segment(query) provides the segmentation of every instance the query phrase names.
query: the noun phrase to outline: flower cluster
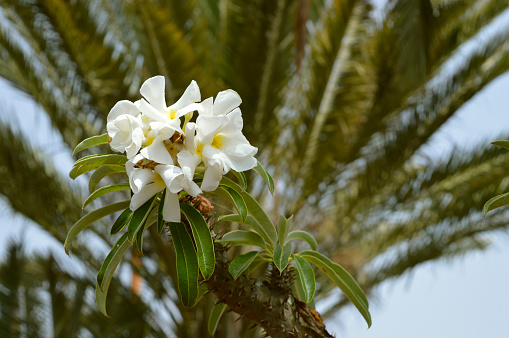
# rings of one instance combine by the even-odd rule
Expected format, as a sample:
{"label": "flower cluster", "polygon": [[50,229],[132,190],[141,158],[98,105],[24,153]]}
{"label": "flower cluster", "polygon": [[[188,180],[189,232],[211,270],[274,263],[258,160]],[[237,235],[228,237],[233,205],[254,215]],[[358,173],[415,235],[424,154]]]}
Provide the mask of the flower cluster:
{"label": "flower cluster", "polygon": [[[242,101],[239,95],[233,90],[221,91],[214,101],[212,97],[201,102],[201,94],[196,82],[192,81],[179,100],[170,106],[166,106],[165,93],[165,81],[163,76],[155,76],[145,81],[140,89],[143,98],[135,102],[124,100],[117,103],[111,110],[107,118],[107,130],[111,148],[127,155],[126,169],[133,194],[129,208],[134,211],[156,194],[166,189],[163,212],[163,220],[170,222],[180,222],[179,192],[183,191],[195,197],[204,191],[214,191],[218,186],[222,176],[232,169],[239,172],[249,170],[257,165],[257,161],[254,157],[257,151],[242,134],[243,122],[239,106]],[[200,187],[193,180],[198,166],[205,168]],[[199,112],[195,122],[190,122],[195,111]]]}

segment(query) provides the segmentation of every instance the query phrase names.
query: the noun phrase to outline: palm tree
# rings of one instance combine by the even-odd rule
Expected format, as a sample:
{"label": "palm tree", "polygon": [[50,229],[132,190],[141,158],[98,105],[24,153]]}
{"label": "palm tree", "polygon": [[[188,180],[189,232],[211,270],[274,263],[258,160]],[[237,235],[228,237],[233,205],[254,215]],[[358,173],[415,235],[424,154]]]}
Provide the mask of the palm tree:
{"label": "palm tree", "polygon": [[[108,111],[120,99],[136,100],[140,84],[147,78],[160,73],[166,77],[168,102],[180,95],[192,78],[199,82],[204,99],[222,89],[233,88],[243,97],[244,133],[260,150],[259,157],[274,175],[278,188],[274,200],[261,193],[256,178],[250,177],[255,192],[274,213],[295,214],[296,226],[312,232],[320,238],[321,250],[350,271],[367,292],[425,262],[449,258],[488,247],[481,234],[507,230],[507,215],[503,212],[482,220],[481,209],[483,202],[506,189],[504,166],[509,160],[507,153],[482,146],[472,151],[455,152],[447,159],[426,159],[419,151],[440,127],[480,90],[509,69],[509,41],[507,29],[488,33],[480,32],[509,7],[506,0],[390,0],[380,15],[367,0],[330,0],[182,1],[134,0],[126,1],[0,0],[0,75],[42,107],[70,149],[84,138],[103,132]],[[39,155],[38,149],[20,134],[12,133],[6,124],[1,124],[0,171],[10,179],[0,185],[0,190],[15,211],[27,216],[62,242],[70,225],[79,218],[82,194],[54,169],[58,165]],[[131,260],[127,263],[145,279],[145,287],[158,300],[171,302],[180,315],[165,308],[179,337],[198,336],[212,304],[211,297],[192,310],[182,308],[171,289],[175,282],[174,254],[157,233],[150,233],[142,263],[156,269],[139,269]],[[76,254],[88,268],[97,268],[99,259],[84,240]],[[225,332],[244,332],[245,337],[255,334],[244,321],[223,326]],[[458,49],[474,41],[479,34],[485,34],[485,42],[463,50],[463,59],[457,57]],[[94,227],[94,239],[112,243],[105,228]],[[341,296],[325,315],[335,313],[347,303]],[[327,297],[331,286],[323,279],[318,296]]]}

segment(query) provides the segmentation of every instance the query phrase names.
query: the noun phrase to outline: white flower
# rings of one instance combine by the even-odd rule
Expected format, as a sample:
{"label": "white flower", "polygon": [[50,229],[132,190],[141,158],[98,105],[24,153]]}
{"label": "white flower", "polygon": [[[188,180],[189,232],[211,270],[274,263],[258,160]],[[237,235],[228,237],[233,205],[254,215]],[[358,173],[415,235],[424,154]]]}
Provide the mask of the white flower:
{"label": "white flower", "polygon": [[[206,169],[201,187],[202,191],[212,191],[217,188],[222,177],[232,169],[239,172],[251,169],[258,164],[254,157],[258,149],[252,146],[242,133],[243,123],[241,112],[238,107],[241,102],[240,96],[233,90],[219,92],[214,103],[211,98],[202,102],[196,124],[189,123],[186,128],[185,144],[190,154],[196,155],[204,162]],[[196,127],[196,136],[193,134]]]}
{"label": "white flower", "polygon": [[143,125],[139,118],[140,112],[132,102],[125,100],[116,103],[114,107],[110,111],[107,118],[107,129],[108,135],[111,139],[110,144],[111,148],[122,153],[125,152],[129,159],[133,157],[137,154],[145,140]]}
{"label": "white flower", "polygon": [[202,107],[194,102],[201,101],[201,95],[197,83],[193,80],[179,100],[171,106],[166,106],[165,95],[165,80],[163,76],[157,76],[147,79],[140,88],[140,92],[145,99],[141,99],[135,102],[136,107],[142,112],[142,120],[148,127],[145,132],[145,137],[144,146],[151,147],[156,143],[160,143],[168,139],[173,136],[175,132],[183,133],[180,124],[180,117]]}
{"label": "white flower", "polygon": [[[126,163],[126,170],[129,177],[129,181],[133,194],[131,200],[130,209],[134,211],[156,194],[165,189],[166,189],[163,211],[163,220],[170,222],[180,222],[180,211],[178,193],[183,190],[196,197],[201,191],[197,185],[185,175],[181,168],[174,165],[170,155],[162,142],[160,143],[155,143],[153,147],[148,147],[141,150],[140,154],[136,156],[131,160]],[[154,166],[144,166],[143,160],[147,160],[148,158],[159,163]],[[140,163],[139,167],[135,166]]]}
{"label": "white flower", "polygon": [[135,102],[136,105],[143,114],[148,120],[151,125],[154,122],[165,123],[176,131],[183,133],[180,127],[180,122],[179,118],[192,111],[197,110],[199,106],[195,102],[201,101],[201,94],[197,84],[193,79],[179,100],[170,106],[166,106],[165,95],[165,80],[163,76],[157,76],[147,79],[140,88],[140,92],[144,98]]}

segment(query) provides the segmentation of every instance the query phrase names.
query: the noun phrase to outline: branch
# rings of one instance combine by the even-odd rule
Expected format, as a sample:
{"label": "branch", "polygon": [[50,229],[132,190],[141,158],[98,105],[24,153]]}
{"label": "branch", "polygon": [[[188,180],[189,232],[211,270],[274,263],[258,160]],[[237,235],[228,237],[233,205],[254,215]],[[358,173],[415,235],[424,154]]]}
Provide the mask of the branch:
{"label": "branch", "polygon": [[295,299],[291,292],[291,285],[294,276],[292,270],[286,269],[280,274],[276,268],[272,267],[268,274],[268,280],[260,283],[244,274],[234,280],[228,270],[231,259],[226,252],[227,248],[221,244],[215,242],[216,262],[215,271],[210,279],[205,282],[209,290],[215,294],[219,300],[227,305],[235,312],[250,319],[265,330],[270,337],[333,337],[327,331],[320,315],[306,304]]}

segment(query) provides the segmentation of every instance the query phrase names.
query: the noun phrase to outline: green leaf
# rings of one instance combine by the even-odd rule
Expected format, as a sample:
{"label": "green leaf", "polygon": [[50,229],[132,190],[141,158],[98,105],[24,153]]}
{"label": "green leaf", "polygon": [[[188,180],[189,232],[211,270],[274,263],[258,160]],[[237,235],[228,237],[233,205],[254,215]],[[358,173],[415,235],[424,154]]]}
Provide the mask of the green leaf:
{"label": "green leaf", "polygon": [[89,193],[91,194],[95,191],[97,186],[102,179],[107,176],[118,173],[125,173],[126,171],[125,166],[103,166],[99,168],[90,176],[90,178],[88,187],[89,189]]}
{"label": "green leaf", "polygon": [[104,155],[93,155],[82,158],[75,162],[71,170],[69,175],[71,179],[75,179],[81,175],[90,171],[95,170],[103,166],[108,165],[106,166],[124,167],[127,159],[124,155],[112,154],[108,154]]}
{"label": "green leaf", "polygon": [[265,182],[267,184],[270,191],[273,196],[274,192],[275,187],[273,179],[270,174],[266,171],[259,161],[257,161],[257,166],[253,168],[261,177]]}
{"label": "green leaf", "polygon": [[121,184],[116,184],[102,187],[94,191],[85,201],[83,207],[83,209],[89,204],[96,199],[108,193],[118,191],[126,190],[130,190],[130,186],[129,183],[119,183]]}
{"label": "green leaf", "polygon": [[296,265],[297,271],[297,278],[294,280],[299,283],[302,289],[304,297],[301,298],[299,297],[300,300],[306,302],[304,303],[309,303],[313,299],[316,287],[315,282],[315,276],[312,268],[308,262],[303,258],[297,255],[294,255],[294,261]]}
{"label": "green leaf", "polygon": [[269,234],[266,231],[253,217],[249,215],[245,221],[244,223],[239,215],[235,214],[231,214],[229,215],[224,215],[219,217],[218,220],[221,221],[233,222],[241,224],[244,224],[248,226],[264,238],[267,243],[271,243],[271,239]]}
{"label": "green leaf", "polygon": [[184,203],[180,205],[182,212],[188,220],[191,228],[196,245],[200,270],[205,280],[209,279],[213,273],[215,268],[215,257],[213,241],[207,224],[201,213],[192,206]]}
{"label": "green leaf", "polygon": [[287,219],[282,215],[279,216],[278,225],[278,231],[277,229],[279,243],[283,245],[285,244],[285,240],[289,230],[291,228],[291,224],[293,219],[293,215],[289,218]]}
{"label": "green leaf", "polygon": [[127,229],[128,236],[128,240],[132,243],[136,235],[143,227],[152,209],[152,207],[155,201],[155,195],[132,213],[133,215]]}
{"label": "green leaf", "polygon": [[125,233],[117,242],[111,251],[108,255],[103,263],[99,272],[97,276],[97,282],[95,290],[96,300],[99,309],[102,314],[108,317],[106,310],[106,300],[109,287],[114,273],[123,256],[128,249],[131,245],[127,240],[127,234]]}
{"label": "green leaf", "polygon": [[506,193],[499,195],[492,198],[484,204],[484,214],[485,215],[490,211],[503,206],[509,205],[509,193]]}
{"label": "green leaf", "polygon": [[213,307],[210,314],[208,324],[208,331],[210,335],[214,335],[215,332],[218,324],[227,306],[225,303],[218,303],[213,306]]}
{"label": "green leaf", "polygon": [[369,328],[371,325],[371,317],[369,311],[369,303],[363,291],[351,275],[342,267],[340,265],[333,262],[328,258],[320,253],[315,251],[303,251],[296,255],[305,259],[315,265],[319,268],[323,269],[330,279],[342,290],[345,295],[354,305],[365,319]]}
{"label": "green leaf", "polygon": [[158,226],[158,232],[160,233],[163,231],[165,222],[163,218],[163,212],[165,197],[166,193],[166,189],[164,189],[163,193],[160,199],[158,210],[158,223],[157,228]]}
{"label": "green leaf", "polygon": [[136,245],[139,252],[143,255],[143,237],[146,229],[157,222],[157,220],[152,220],[152,216],[154,216],[156,209],[155,207],[152,207],[146,219],[143,223],[143,227],[136,233]]}
{"label": "green leaf", "polygon": [[263,229],[269,239],[271,244],[277,243],[278,237],[275,227],[268,216],[258,202],[247,192],[243,191],[241,195],[246,203],[249,212],[258,223]]}
{"label": "green leaf", "polygon": [[499,140],[491,142],[492,146],[493,145],[499,146],[506,149],[509,149],[509,140]]}
{"label": "green leaf", "polygon": [[245,201],[239,193],[233,189],[227,186],[219,186],[216,190],[212,192],[226,199],[233,204],[239,214],[242,218],[243,222],[247,219],[248,211]]}
{"label": "green leaf", "polygon": [[77,153],[94,146],[100,145],[109,143],[108,142],[107,135],[107,133],[101,135],[93,136],[82,141],[77,145],[73,152],[72,156],[75,156]]}
{"label": "green leaf", "polygon": [[96,165],[100,166],[108,164],[119,165],[123,165],[127,162],[127,158],[125,155],[115,154],[99,154],[95,155],[90,155],[77,160],[72,166],[83,166]]}
{"label": "green leaf", "polygon": [[259,251],[251,251],[245,254],[239,255],[232,260],[229,266],[229,271],[234,278],[235,279],[237,279],[240,274],[241,274],[248,268],[259,253]]}
{"label": "green leaf", "polygon": [[313,236],[310,234],[304,231],[300,230],[296,230],[289,233],[286,239],[286,242],[289,242],[293,240],[301,240],[307,242],[310,246],[312,250],[317,250],[317,243]]}
{"label": "green leaf", "polygon": [[289,259],[292,253],[292,244],[290,243],[286,244],[283,248],[279,243],[277,243],[274,249],[274,253],[273,257],[274,263],[280,272],[282,272],[287,266],[289,262]]}
{"label": "green leaf", "polygon": [[199,271],[197,255],[192,240],[183,223],[178,223],[168,222],[169,228],[172,238],[176,254],[177,276],[179,293],[184,306],[189,307],[193,306],[197,300],[198,292],[198,279]]}
{"label": "green leaf", "polygon": [[262,237],[256,233],[251,231],[235,230],[225,234],[221,240],[221,242],[225,242],[231,245],[251,245],[258,246],[265,249],[266,244]]}
{"label": "green leaf", "polygon": [[121,213],[112,226],[110,233],[112,235],[117,233],[124,229],[125,227],[129,222],[132,216],[133,212],[128,208]]}
{"label": "green leaf", "polygon": [[91,224],[100,219],[106,216],[116,212],[124,209],[130,205],[130,201],[122,201],[102,207],[87,214],[77,221],[69,231],[66,238],[64,245],[65,252],[69,255],[70,248],[73,241],[79,233]]}
{"label": "green leaf", "polygon": [[244,173],[242,172],[238,172],[232,169],[231,171],[236,177],[240,184],[241,182],[242,186],[242,190],[246,190],[247,188],[247,180]]}
{"label": "green leaf", "polygon": [[[97,283],[101,289],[104,291],[103,287],[103,283],[106,272],[111,270],[111,267],[116,267],[119,263],[121,259],[126,251],[131,245],[127,240],[127,235],[125,232],[118,240],[103,262],[101,267],[97,275]],[[107,269],[110,267],[110,270]]]}

